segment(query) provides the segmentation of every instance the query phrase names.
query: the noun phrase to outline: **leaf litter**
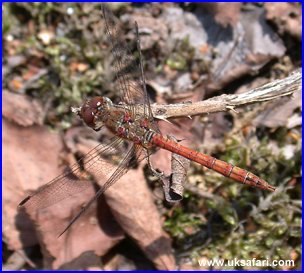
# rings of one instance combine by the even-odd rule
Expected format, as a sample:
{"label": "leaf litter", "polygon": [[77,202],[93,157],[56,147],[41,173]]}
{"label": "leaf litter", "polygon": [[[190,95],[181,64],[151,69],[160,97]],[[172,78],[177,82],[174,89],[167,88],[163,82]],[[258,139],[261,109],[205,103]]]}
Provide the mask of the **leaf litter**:
{"label": "leaf litter", "polygon": [[[67,224],[72,211],[82,206],[86,196],[92,196],[101,181],[97,179],[90,190],[47,208],[30,220],[15,208],[27,191],[33,191],[58,174],[66,162],[74,161],[97,141],[107,139],[107,135],[97,137],[85,130],[70,131],[80,125],[70,112],[70,106],[79,104],[85,97],[100,94],[115,98],[107,72],[107,54],[103,45],[102,23],[98,4],[51,3],[44,5],[37,3],[6,3],[3,7],[4,60],[3,65],[3,147],[6,160],[3,165],[4,235],[10,250],[16,250],[39,244],[47,268],[62,268],[85,269],[90,267],[83,257],[96,262],[92,256],[82,256],[88,252],[103,256],[128,235],[154,264],[157,269],[174,269],[177,263],[183,268],[192,261],[188,269],[197,268],[196,259],[204,257],[210,259],[216,257],[231,258],[232,253],[242,258],[259,257],[290,258],[300,261],[300,209],[296,201],[300,198],[301,122],[297,117],[301,111],[300,99],[284,99],[270,103],[248,119],[245,115],[253,110],[254,106],[244,107],[237,116],[221,113],[190,120],[173,121],[174,125],[164,124],[164,133],[172,133],[183,142],[247,168],[253,168],[270,180],[283,182],[278,193],[265,198],[260,193],[241,188],[205,170],[203,178],[201,169],[195,165],[189,170],[188,178],[192,191],[186,189],[183,201],[179,204],[171,206],[152,195],[146,184],[141,165],[122,178],[113,189],[109,189],[102,200],[93,206],[64,239],[56,239],[56,229]],[[220,3],[194,4],[154,3],[135,6],[128,4],[112,6],[122,23],[128,40],[135,38],[132,32],[134,20],[138,21],[148,81],[157,102],[175,102],[182,98],[201,100],[217,94],[222,87],[229,87],[231,93],[261,76],[267,81],[285,75],[301,62],[292,54],[289,65],[284,59],[301,40],[301,28],[299,22],[302,10],[295,3],[237,4],[224,9]],[[160,169],[170,172],[170,158],[160,153],[154,159]],[[63,141],[58,129],[71,138]],[[232,130],[237,123],[239,130]],[[271,248],[274,243],[278,250]]]}

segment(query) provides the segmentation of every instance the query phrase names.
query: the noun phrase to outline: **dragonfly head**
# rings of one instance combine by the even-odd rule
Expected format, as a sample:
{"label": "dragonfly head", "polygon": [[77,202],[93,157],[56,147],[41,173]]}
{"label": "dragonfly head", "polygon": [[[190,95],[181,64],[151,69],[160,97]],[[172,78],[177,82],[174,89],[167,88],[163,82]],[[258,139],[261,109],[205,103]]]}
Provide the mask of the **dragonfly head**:
{"label": "dragonfly head", "polygon": [[111,100],[108,98],[98,96],[100,97],[94,97],[91,99],[86,100],[78,114],[83,120],[86,124],[87,125],[97,131],[100,130],[103,125],[102,118],[105,114],[104,111],[106,111],[113,105]]}

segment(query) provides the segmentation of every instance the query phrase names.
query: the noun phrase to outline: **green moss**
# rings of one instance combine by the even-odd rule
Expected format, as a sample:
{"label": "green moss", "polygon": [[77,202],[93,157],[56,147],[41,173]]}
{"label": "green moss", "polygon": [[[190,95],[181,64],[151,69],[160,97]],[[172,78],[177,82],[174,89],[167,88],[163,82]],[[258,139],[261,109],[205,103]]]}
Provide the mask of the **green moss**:
{"label": "green moss", "polygon": [[[277,259],[291,259],[292,252],[297,252],[301,258],[301,231],[302,227],[301,218],[302,209],[301,204],[301,142],[295,143],[295,154],[292,160],[286,159],[280,149],[285,147],[278,143],[278,153],[268,146],[275,140],[266,137],[259,143],[256,138],[248,139],[245,147],[235,136],[227,136],[225,143],[225,149],[221,148],[223,152],[216,154],[218,158],[247,169],[257,174],[277,187],[276,193],[265,192],[242,185],[237,184],[210,171],[206,171],[205,179],[208,186],[212,188],[217,184],[217,192],[214,199],[202,200],[192,192],[178,209],[178,218],[168,218],[166,222],[167,231],[173,236],[174,242],[180,242],[176,245],[181,245],[181,236],[177,238],[170,227],[179,225],[178,221],[186,215],[193,213],[193,209],[189,206],[187,199],[196,204],[195,215],[199,216],[203,214],[208,219],[206,223],[201,223],[201,230],[196,234],[205,234],[191,247],[192,251],[190,255],[193,260],[203,257],[210,259],[220,258],[225,259],[266,259],[272,260]],[[275,141],[285,141],[289,131],[285,129],[285,135],[281,134]],[[289,182],[296,178],[296,186],[290,186]],[[184,233],[182,242],[187,241],[188,236]],[[271,269],[278,270],[283,268],[275,267]],[[184,249],[180,247],[179,251],[183,253]],[[238,268],[225,267],[225,269],[234,269]],[[270,269],[266,267],[256,269]],[[299,257],[296,263],[301,262]],[[200,203],[195,199],[200,199]]]}
{"label": "green moss", "polygon": [[166,63],[172,70],[184,71],[188,71],[191,63],[194,57],[195,49],[190,46],[188,37],[186,38],[177,43],[177,44],[173,51],[167,60]]}

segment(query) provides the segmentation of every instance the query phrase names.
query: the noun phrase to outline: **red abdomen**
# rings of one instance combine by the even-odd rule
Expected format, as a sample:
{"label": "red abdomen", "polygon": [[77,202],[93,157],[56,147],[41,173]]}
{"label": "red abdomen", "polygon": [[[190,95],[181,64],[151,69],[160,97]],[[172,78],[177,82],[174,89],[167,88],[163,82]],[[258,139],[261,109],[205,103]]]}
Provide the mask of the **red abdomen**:
{"label": "red abdomen", "polygon": [[264,180],[260,178],[252,173],[224,161],[222,161],[210,156],[193,150],[179,144],[172,140],[167,139],[160,135],[154,135],[151,141],[154,145],[180,155],[191,160],[200,164],[221,174],[234,180],[251,186],[260,188],[265,190],[274,191],[275,187],[271,186]]}

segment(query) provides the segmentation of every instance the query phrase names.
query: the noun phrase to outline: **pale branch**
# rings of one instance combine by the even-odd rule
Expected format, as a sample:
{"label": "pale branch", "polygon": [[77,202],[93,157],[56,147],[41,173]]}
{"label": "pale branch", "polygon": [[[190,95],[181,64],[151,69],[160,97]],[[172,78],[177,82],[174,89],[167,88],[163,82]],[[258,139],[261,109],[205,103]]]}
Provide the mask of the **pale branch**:
{"label": "pale branch", "polygon": [[211,98],[211,99],[193,103],[189,102],[176,104],[160,105],[155,104],[151,105],[154,117],[158,119],[165,119],[177,117],[189,117],[208,113],[232,110],[243,105],[272,100],[281,97],[291,95],[295,92],[302,90],[302,73],[301,69],[297,69],[285,78],[273,81],[262,86],[241,94],[227,95],[223,95]]}

